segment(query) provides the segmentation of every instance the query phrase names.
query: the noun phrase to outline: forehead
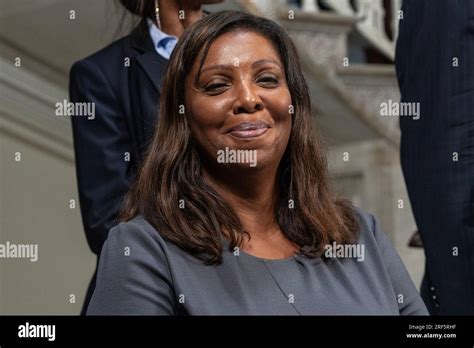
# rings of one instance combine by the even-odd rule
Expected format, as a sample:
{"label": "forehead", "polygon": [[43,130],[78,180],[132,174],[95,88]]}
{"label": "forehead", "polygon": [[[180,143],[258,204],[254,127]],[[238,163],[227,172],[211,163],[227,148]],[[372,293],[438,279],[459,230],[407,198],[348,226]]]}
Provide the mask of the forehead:
{"label": "forehead", "polygon": [[276,61],[282,65],[280,57],[272,43],[269,39],[261,34],[252,31],[244,30],[236,30],[219,36],[210,46],[202,68],[216,64],[231,64],[236,65],[236,63],[241,64],[251,63],[255,61],[267,59]]}

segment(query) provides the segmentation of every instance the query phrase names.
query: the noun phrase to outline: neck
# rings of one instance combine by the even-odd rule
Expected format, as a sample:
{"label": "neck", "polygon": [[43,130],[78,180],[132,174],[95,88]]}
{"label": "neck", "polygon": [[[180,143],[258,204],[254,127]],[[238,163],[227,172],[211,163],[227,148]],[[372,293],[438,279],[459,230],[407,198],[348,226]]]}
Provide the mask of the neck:
{"label": "neck", "polygon": [[159,0],[159,4],[161,28],[160,28],[164,33],[175,36],[179,38],[183,33],[186,28],[203,16],[201,5],[201,0]]}
{"label": "neck", "polygon": [[217,168],[207,168],[203,170],[204,176],[206,180],[221,196],[231,207],[235,211],[241,222],[245,231],[257,239],[267,239],[280,232],[275,217],[275,207],[278,190],[276,181],[277,175],[277,167],[261,168],[247,168],[240,170],[234,167],[227,170],[221,167]]}

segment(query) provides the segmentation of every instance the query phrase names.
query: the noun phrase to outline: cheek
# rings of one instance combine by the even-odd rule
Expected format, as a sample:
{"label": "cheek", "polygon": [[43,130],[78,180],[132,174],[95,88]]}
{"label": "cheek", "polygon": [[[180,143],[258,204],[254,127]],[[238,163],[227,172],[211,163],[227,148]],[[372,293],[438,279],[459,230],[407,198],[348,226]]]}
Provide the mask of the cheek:
{"label": "cheek", "polygon": [[188,113],[190,116],[190,123],[197,129],[201,129],[201,131],[212,131],[215,129],[220,127],[224,121],[226,113],[227,107],[226,101],[216,98],[210,99],[202,96],[198,96],[193,99],[191,104],[187,106]]}
{"label": "cheek", "polygon": [[197,141],[208,155],[212,157],[216,156],[217,150],[221,148],[225,147],[225,142],[221,138],[220,130],[224,124],[226,112],[228,108],[226,101],[219,98],[212,98],[212,102],[210,99],[203,96],[196,96],[189,100],[193,101],[186,106],[186,111],[192,135]]}
{"label": "cheek", "polygon": [[274,95],[268,100],[267,107],[272,117],[276,127],[280,128],[280,132],[287,133],[291,131],[292,118],[291,107],[292,109],[291,100],[291,96],[288,90],[286,89]]}
{"label": "cheek", "polygon": [[292,126],[292,118],[293,116],[290,112],[291,100],[291,96],[288,89],[283,89],[271,96],[267,101],[267,108],[273,120],[276,132],[271,147],[275,151],[275,155],[280,156],[285,150],[288,144],[290,137]]}

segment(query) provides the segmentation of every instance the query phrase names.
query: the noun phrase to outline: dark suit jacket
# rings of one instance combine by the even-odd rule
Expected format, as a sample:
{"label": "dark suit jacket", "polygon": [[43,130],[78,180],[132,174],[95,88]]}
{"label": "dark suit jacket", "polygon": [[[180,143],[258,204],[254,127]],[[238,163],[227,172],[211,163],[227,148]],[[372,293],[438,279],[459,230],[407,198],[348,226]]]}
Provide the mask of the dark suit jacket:
{"label": "dark suit jacket", "polygon": [[[82,218],[88,243],[92,251],[98,255],[110,229],[117,224],[116,220],[123,197],[129,188],[145,148],[153,134],[158,115],[158,107],[160,86],[168,60],[158,55],[149,36],[146,21],[142,21],[138,27],[129,35],[115,42],[96,53],[73,64],[70,74],[70,101],[75,102],[88,102],[95,103],[95,119],[89,120],[85,117],[73,116],[72,120],[77,177]],[[130,161],[126,161],[127,152],[130,156]]]}
{"label": "dark suit jacket", "polygon": [[431,314],[474,314],[474,1],[418,0],[403,0],[403,12],[397,45],[396,58],[397,73],[403,102],[420,102],[420,119],[414,120],[410,117],[400,117],[402,135],[401,144],[401,162],[415,218],[422,238],[426,256],[426,271],[421,293]]}
{"label": "dark suit jacket", "polygon": [[[158,116],[158,107],[161,83],[168,61],[156,53],[149,35],[146,21],[142,21],[138,27],[129,35],[115,42],[96,53],[73,64],[70,74],[70,101],[95,103],[95,118],[90,120],[86,117],[74,116],[72,120],[78,189],[83,223],[87,240],[92,251],[98,256],[110,229],[118,223],[117,218],[123,199],[131,184],[145,149],[152,137]],[[95,287],[96,271],[89,285],[81,313],[84,315]],[[126,161],[128,153],[131,160]]]}

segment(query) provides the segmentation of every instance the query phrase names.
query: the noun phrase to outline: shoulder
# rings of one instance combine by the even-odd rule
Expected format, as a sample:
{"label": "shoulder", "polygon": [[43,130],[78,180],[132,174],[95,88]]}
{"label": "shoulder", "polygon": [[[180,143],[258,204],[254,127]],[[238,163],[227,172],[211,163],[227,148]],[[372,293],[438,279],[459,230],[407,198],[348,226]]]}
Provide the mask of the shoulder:
{"label": "shoulder", "polygon": [[359,216],[360,226],[360,230],[357,244],[363,245],[367,258],[376,261],[381,261],[386,268],[387,271],[391,271],[397,273],[401,272],[404,267],[403,263],[396,250],[392,242],[383,230],[374,215],[366,212],[359,208],[356,208],[357,215]]}
{"label": "shoulder", "polygon": [[114,42],[94,53],[74,63],[70,70],[70,75],[73,76],[77,73],[86,70],[99,70],[104,72],[111,71],[116,71],[123,66],[123,60],[130,52],[130,35],[129,35]]}
{"label": "shoulder", "polygon": [[138,217],[129,221],[121,223],[110,230],[99,257],[96,286],[86,314],[91,315],[161,315],[174,313],[174,293],[173,278],[170,271],[170,264],[161,244],[161,238],[156,231],[142,218]]}
{"label": "shoulder", "polygon": [[173,242],[167,239],[141,215],[139,215],[131,220],[121,223],[110,230],[104,245],[103,251],[110,253],[123,253],[124,248],[128,247],[127,251],[133,252],[136,258],[145,259],[153,259],[157,262],[164,262],[168,264],[181,265],[185,267],[190,264],[203,263],[200,259],[183,249]]}
{"label": "shoulder", "polygon": [[[395,249],[392,243],[380,226],[377,220],[373,215],[366,212],[359,208],[355,208],[360,221],[360,232],[358,244],[362,244],[365,255],[363,257],[364,265],[368,267],[371,273],[377,275],[377,284],[380,284],[380,280],[386,279],[388,284],[390,284],[398,305],[399,313],[403,315],[424,315],[428,313],[424,304],[402,260]],[[403,299],[403,303],[398,302],[401,294]]]}
{"label": "shoulder", "polygon": [[122,222],[110,230],[107,239],[109,242],[132,245],[147,245],[158,247],[164,246],[165,242],[158,232],[143,216],[140,215],[126,222]]}
{"label": "shoulder", "polygon": [[362,228],[368,229],[372,229],[374,226],[375,221],[375,217],[372,214],[365,211],[361,208],[356,206],[352,206],[359,220],[360,226]]}
{"label": "shoulder", "polygon": [[382,230],[378,221],[372,214],[365,211],[358,207],[354,206],[354,210],[358,218],[359,224],[359,243],[363,243],[367,245],[372,245],[383,251],[390,242],[387,236],[383,230]]}
{"label": "shoulder", "polygon": [[144,218],[139,216],[129,221],[120,223],[110,230],[101,250],[100,257],[105,264],[115,265],[115,269],[124,271],[136,267],[142,268],[145,265],[153,265],[153,268],[161,268],[168,264],[168,252],[166,244],[160,235]]}

